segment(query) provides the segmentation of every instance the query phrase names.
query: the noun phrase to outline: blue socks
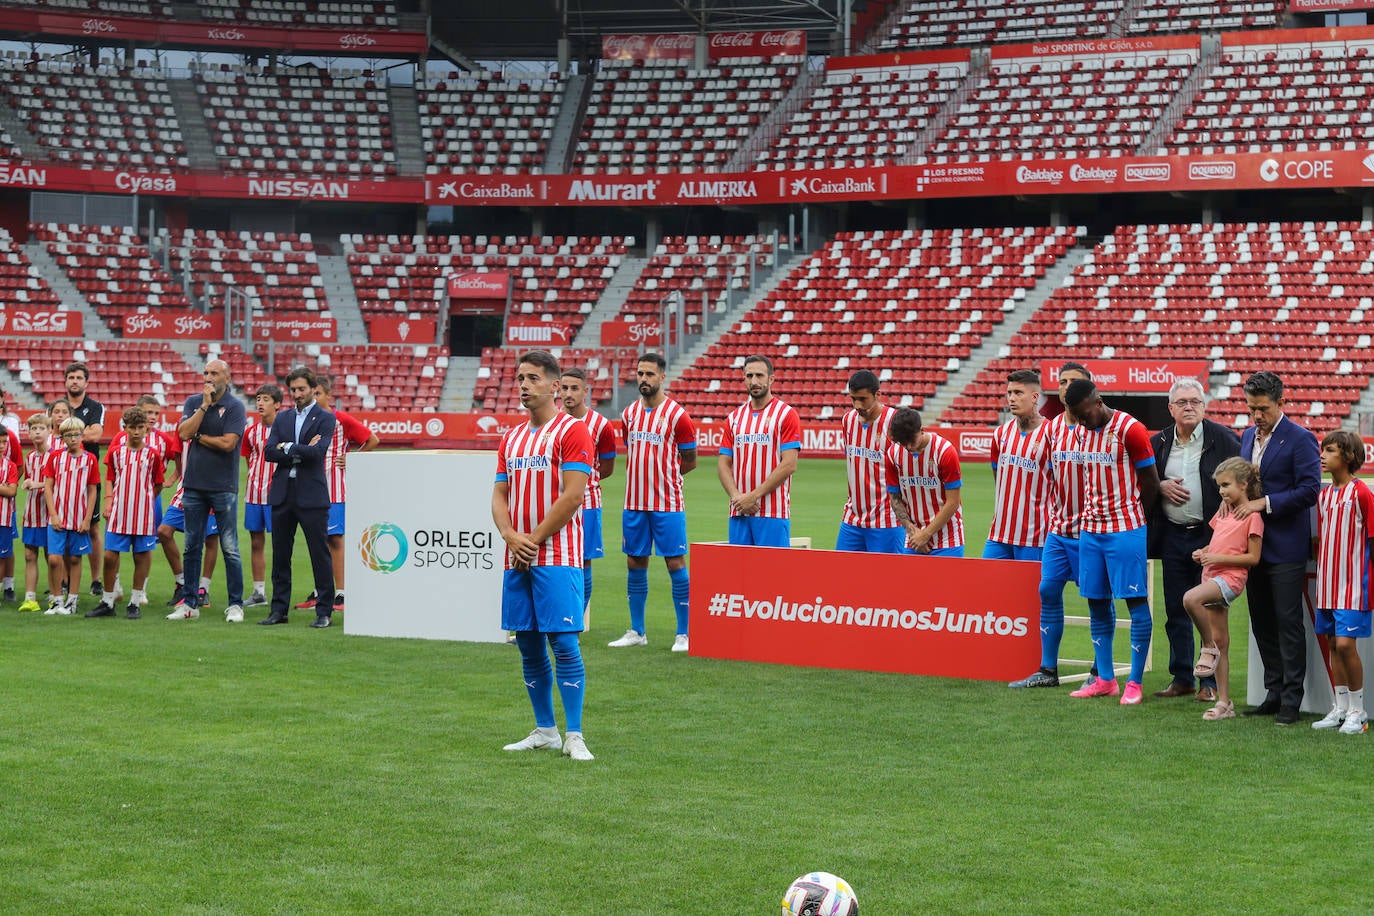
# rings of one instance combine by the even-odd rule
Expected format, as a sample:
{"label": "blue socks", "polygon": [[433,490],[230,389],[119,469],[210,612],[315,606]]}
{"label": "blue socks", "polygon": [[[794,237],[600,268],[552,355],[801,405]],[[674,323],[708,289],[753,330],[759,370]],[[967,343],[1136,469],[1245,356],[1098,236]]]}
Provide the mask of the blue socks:
{"label": "blue socks", "polygon": [[[541,728],[556,728],[553,701],[553,685],[556,680],[564,708],[567,731],[581,731],[585,681],[585,669],[581,655],[578,634],[570,632],[546,634],[536,631],[518,631],[516,635],[517,645],[521,653],[524,681],[534,711],[536,725]],[[545,637],[552,648],[557,667],[557,679],[553,675],[553,668],[544,647]]]}
{"label": "blue socks", "polygon": [[686,635],[688,631],[689,605],[689,586],[690,580],[688,568],[684,567],[679,569],[670,571],[671,589],[676,617],[676,635]]}
{"label": "blue socks", "polygon": [[1127,601],[1127,607],[1131,620],[1130,630],[1131,646],[1130,680],[1141,684],[1152,635],[1152,615],[1147,601],[1143,600]]}
{"label": "blue socks", "polygon": [[524,682],[534,711],[536,725],[541,728],[551,728],[556,726],[552,694],[553,677],[550,662],[544,647],[544,635],[537,631],[517,631],[516,640],[521,656]]}
{"label": "blue socks", "polygon": [[628,568],[627,573],[627,593],[629,605],[631,628],[641,635],[645,635],[645,616],[648,592],[648,569]]}
{"label": "blue socks", "polygon": [[1042,579],[1039,588],[1041,608],[1040,625],[1040,637],[1042,649],[1041,667],[1049,669],[1057,669],[1058,656],[1064,630],[1064,612],[1063,593],[1065,581],[1053,579]]}
{"label": "blue socks", "polygon": [[557,682],[565,713],[566,731],[579,733],[582,729],[582,717],[585,682],[585,669],[581,655],[578,634],[570,632],[549,634],[548,640],[553,652],[557,668]]}
{"label": "blue socks", "polygon": [[1116,620],[1113,603],[1110,599],[1088,599],[1090,614],[1090,633],[1094,649],[1094,656],[1099,676],[1107,679],[1114,678],[1113,643]]}
{"label": "blue socks", "polygon": [[584,610],[590,607],[593,590],[593,577],[591,564],[588,562],[583,567],[584,605]]}

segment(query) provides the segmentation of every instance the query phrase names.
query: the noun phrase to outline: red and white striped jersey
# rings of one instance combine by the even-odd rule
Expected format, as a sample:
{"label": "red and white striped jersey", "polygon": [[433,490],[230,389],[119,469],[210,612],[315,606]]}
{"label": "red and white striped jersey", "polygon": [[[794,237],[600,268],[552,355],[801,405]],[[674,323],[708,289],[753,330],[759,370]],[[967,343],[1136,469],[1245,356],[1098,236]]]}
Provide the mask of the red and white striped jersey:
{"label": "red and white striped jersey", "polygon": [[1084,488],[1084,465],[1075,444],[1077,426],[1070,424],[1064,412],[1046,421],[1051,458],[1050,483],[1048,497],[1050,508],[1047,531],[1066,538],[1077,538],[1080,530]]}
{"label": "red and white striped jersey", "polygon": [[[26,528],[42,528],[48,526],[48,515],[42,487],[38,489],[26,491],[25,509],[21,524]],[[42,484],[45,478],[45,470],[51,451],[41,452],[34,448],[24,456],[24,476],[26,480]]]}
{"label": "red and white striped jersey", "polygon": [[1076,427],[1074,438],[1075,450],[1080,453],[1084,468],[1084,496],[1081,531],[1091,533],[1114,533],[1134,530],[1147,524],[1141,501],[1137,469],[1155,463],[1147,428],[1124,411],[1116,409],[1101,429],[1090,430],[1081,424]]}
{"label": "red and white striped jersey", "polygon": [[597,411],[589,409],[581,419],[588,427],[589,434],[593,442],[594,454],[591,473],[584,493],[583,509],[598,509],[602,507],[602,494],[600,482],[599,462],[604,459],[614,458],[616,454],[616,447],[615,433],[610,421]]}
{"label": "red and white striped jersey", "polygon": [[106,531],[129,535],[156,535],[155,508],[156,489],[164,483],[164,462],[150,440],[136,450],[125,444],[108,449],[104,460],[107,480],[111,485],[112,502],[106,525]]}
{"label": "red and white striped jersey", "polygon": [[[173,433],[169,433],[158,430],[149,430],[145,439],[145,444],[166,464],[169,455],[179,454],[181,449],[181,440]],[[127,440],[127,432],[121,429],[115,433],[108,448],[114,449],[123,445]]]}
{"label": "red and white striped jersey", "polygon": [[[172,498],[169,503],[169,508],[181,508],[184,491],[184,480],[179,476],[176,490]],[[179,449],[177,455],[178,467],[184,469],[186,456],[186,452],[189,447],[189,441],[182,441],[178,439]]]}
{"label": "red and white striped jersey", "polygon": [[[6,449],[4,454],[0,454],[0,485],[18,485],[22,465],[11,460]],[[16,496],[0,497],[0,527],[13,527],[15,523],[16,507]]]}
{"label": "red and white striped jersey", "polygon": [[621,417],[626,447],[626,485],[624,509],[632,511],[676,512],[684,510],[681,466],[679,449],[697,447],[696,428],[685,410],[673,399],[666,397],[656,408],[645,409],[642,399],[634,401],[622,413]]}
{"label": "red and white striped jersey", "polygon": [[[946,490],[962,487],[961,466],[956,449],[949,441],[931,431],[927,446],[918,454],[911,453],[904,446],[892,443],[885,449],[885,480],[889,492],[899,492],[907,505],[913,522],[920,527],[929,526],[943,506]],[[932,550],[964,546],[963,509],[962,503],[951,518],[927,543]]]}
{"label": "red and white striped jersey", "polygon": [[1049,421],[1042,421],[1033,430],[1023,433],[1013,418],[994,432],[991,455],[995,476],[994,514],[987,540],[1009,545],[1043,547],[1050,517],[1051,446]]}
{"label": "red and white striped jersey", "polygon": [[[526,534],[533,532],[547,515],[563,488],[562,474],[566,471],[582,471],[590,475],[594,459],[592,440],[586,424],[560,411],[543,427],[532,427],[528,420],[503,434],[499,448],[496,481],[508,483],[509,491],[508,502],[511,520],[516,531]],[[573,512],[571,519],[540,546],[535,566],[582,566],[584,561],[582,513]],[[511,568],[510,551],[506,549],[505,568]]]}
{"label": "red and white striped jersey", "polygon": [[[801,428],[797,411],[775,396],[760,410],[755,410],[749,400],[727,415],[721,454],[732,457],[732,472],[735,485],[741,493],[747,493],[759,487],[780,464],[783,451],[801,448]],[[761,499],[754,516],[764,518],[790,518],[790,477]],[[732,507],[731,516],[738,514]]]}
{"label": "red and white striped jersey", "polygon": [[242,437],[241,454],[247,458],[248,467],[244,500],[246,504],[267,504],[272,477],[277,464],[265,461],[264,452],[270,429],[260,418],[252,418]]}
{"label": "red and white striped jersey", "polygon": [[1332,484],[1321,489],[1317,503],[1319,544],[1318,549],[1315,604],[1319,609],[1370,611],[1368,584],[1370,560],[1370,538],[1374,536],[1374,494],[1362,480],[1353,479],[1340,486]]}
{"label": "red and white striped jersey", "polygon": [[365,424],[343,411],[334,411],[337,422],[326,458],[326,467],[328,475],[330,500],[332,504],[346,502],[345,472],[346,468],[338,466],[337,460],[349,450],[350,445],[360,446],[366,443],[371,436],[371,431]]}
{"label": "red and white striped jersey", "polygon": [[57,451],[50,451],[44,473],[44,479],[53,481],[55,516],[50,518],[50,524],[55,528],[73,530],[88,518],[93,509],[88,500],[88,486],[99,486],[98,462],[95,455],[83,449],[77,455],[71,455],[65,448]]}
{"label": "red and white striped jersey", "polygon": [[899,525],[891,506],[885,482],[885,462],[884,453],[889,443],[888,432],[891,420],[896,412],[895,408],[884,406],[879,415],[872,423],[865,424],[857,411],[853,409],[847,410],[842,419],[842,444],[847,466],[848,486],[848,497],[843,511],[842,522],[859,528],[893,528]]}

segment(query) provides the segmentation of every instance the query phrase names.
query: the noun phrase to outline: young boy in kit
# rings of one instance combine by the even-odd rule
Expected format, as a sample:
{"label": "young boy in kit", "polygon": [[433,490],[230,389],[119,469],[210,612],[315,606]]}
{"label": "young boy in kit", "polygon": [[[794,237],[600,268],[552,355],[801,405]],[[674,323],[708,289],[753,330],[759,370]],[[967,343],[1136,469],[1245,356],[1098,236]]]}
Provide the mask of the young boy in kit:
{"label": "young boy in kit", "polygon": [[[19,487],[21,465],[9,457],[9,449],[0,450],[0,559],[7,559],[12,562],[16,534],[15,525],[17,519],[16,510],[16,497]],[[12,597],[12,581],[5,587],[11,591],[10,601]]]}
{"label": "young boy in kit", "polygon": [[90,532],[97,485],[99,481],[98,460],[83,447],[83,434],[86,424],[75,416],[62,421],[59,431],[65,449],[51,452],[44,470],[44,494],[49,520],[47,549],[50,579],[50,605],[44,614],[71,615],[77,609],[82,559],[92,551]]}
{"label": "young boy in kit", "polygon": [[132,552],[134,561],[131,599],[126,610],[127,619],[140,619],[140,606],[146,602],[146,585],[153,550],[157,543],[156,501],[164,482],[164,464],[161,451],[148,441],[149,429],[145,413],[137,406],[124,411],[122,422],[124,436],[120,445],[109,449],[105,458],[109,488],[104,497],[103,514],[107,520],[103,567],[104,590],[99,605],[84,616],[91,618],[114,616],[117,593],[115,586],[122,552]]}
{"label": "young boy in kit", "polygon": [[1356,641],[1371,636],[1371,606],[1369,596],[1370,540],[1374,533],[1374,492],[1355,475],[1364,462],[1364,442],[1353,432],[1341,430],[1327,434],[1322,441],[1320,455],[1323,468],[1333,481],[1318,496],[1316,607],[1314,631],[1330,639],[1330,668],[1336,703],[1324,718],[1312,724],[1317,730],[1338,728],[1342,734],[1357,735],[1366,731],[1368,720],[1363,701],[1363,668]]}
{"label": "young boy in kit", "polygon": [[27,430],[33,447],[24,457],[24,488],[26,492],[25,508],[22,523],[22,538],[25,554],[25,598],[18,608],[19,612],[36,612],[40,610],[36,592],[39,574],[39,553],[46,554],[48,533],[48,514],[44,496],[45,480],[45,468],[50,452],[51,423],[46,413],[38,413],[27,419]]}
{"label": "young boy in kit", "polygon": [[284,399],[283,389],[274,384],[264,384],[255,392],[255,404],[259,418],[251,421],[242,438],[241,454],[248,459],[247,487],[244,496],[244,527],[250,537],[250,560],[253,585],[252,592],[245,603],[246,607],[265,606],[266,563],[265,550],[267,535],[271,533],[271,507],[268,503],[268,494],[277,464],[266,461],[264,454],[266,442]]}

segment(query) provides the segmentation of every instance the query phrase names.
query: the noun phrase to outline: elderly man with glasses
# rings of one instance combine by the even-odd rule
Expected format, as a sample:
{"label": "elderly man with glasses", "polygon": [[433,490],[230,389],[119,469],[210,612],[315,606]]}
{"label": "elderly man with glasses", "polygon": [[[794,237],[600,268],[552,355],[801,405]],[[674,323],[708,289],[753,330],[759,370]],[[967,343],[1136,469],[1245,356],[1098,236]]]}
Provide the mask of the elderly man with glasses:
{"label": "elderly man with glasses", "polygon": [[1200,583],[1202,568],[1192,558],[1193,551],[1207,546],[1211,536],[1209,522],[1220,506],[1220,493],[1212,474],[1221,462],[1240,453],[1239,437],[1219,423],[1204,419],[1207,395],[1204,385],[1196,378],[1178,378],[1169,390],[1169,411],[1175,422],[1150,438],[1161,476],[1161,496],[1148,520],[1148,556],[1161,560],[1166,617],[1164,626],[1170,649],[1169,666],[1172,682],[1154,695],[1167,698],[1194,695],[1199,702],[1215,702],[1215,677],[1205,677],[1195,689],[1194,666],[1194,627],[1183,605],[1184,592]]}

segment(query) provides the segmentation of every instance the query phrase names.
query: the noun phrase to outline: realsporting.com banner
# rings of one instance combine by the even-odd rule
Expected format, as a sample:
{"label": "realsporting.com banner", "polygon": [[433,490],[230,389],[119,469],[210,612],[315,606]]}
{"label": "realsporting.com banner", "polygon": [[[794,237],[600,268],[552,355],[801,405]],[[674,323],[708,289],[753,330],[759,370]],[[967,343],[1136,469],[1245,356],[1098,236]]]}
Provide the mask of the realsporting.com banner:
{"label": "realsporting.com banner", "polygon": [[705,657],[792,665],[1006,681],[1034,669],[1039,659],[1039,564],[1025,562],[692,544],[691,654]]}

